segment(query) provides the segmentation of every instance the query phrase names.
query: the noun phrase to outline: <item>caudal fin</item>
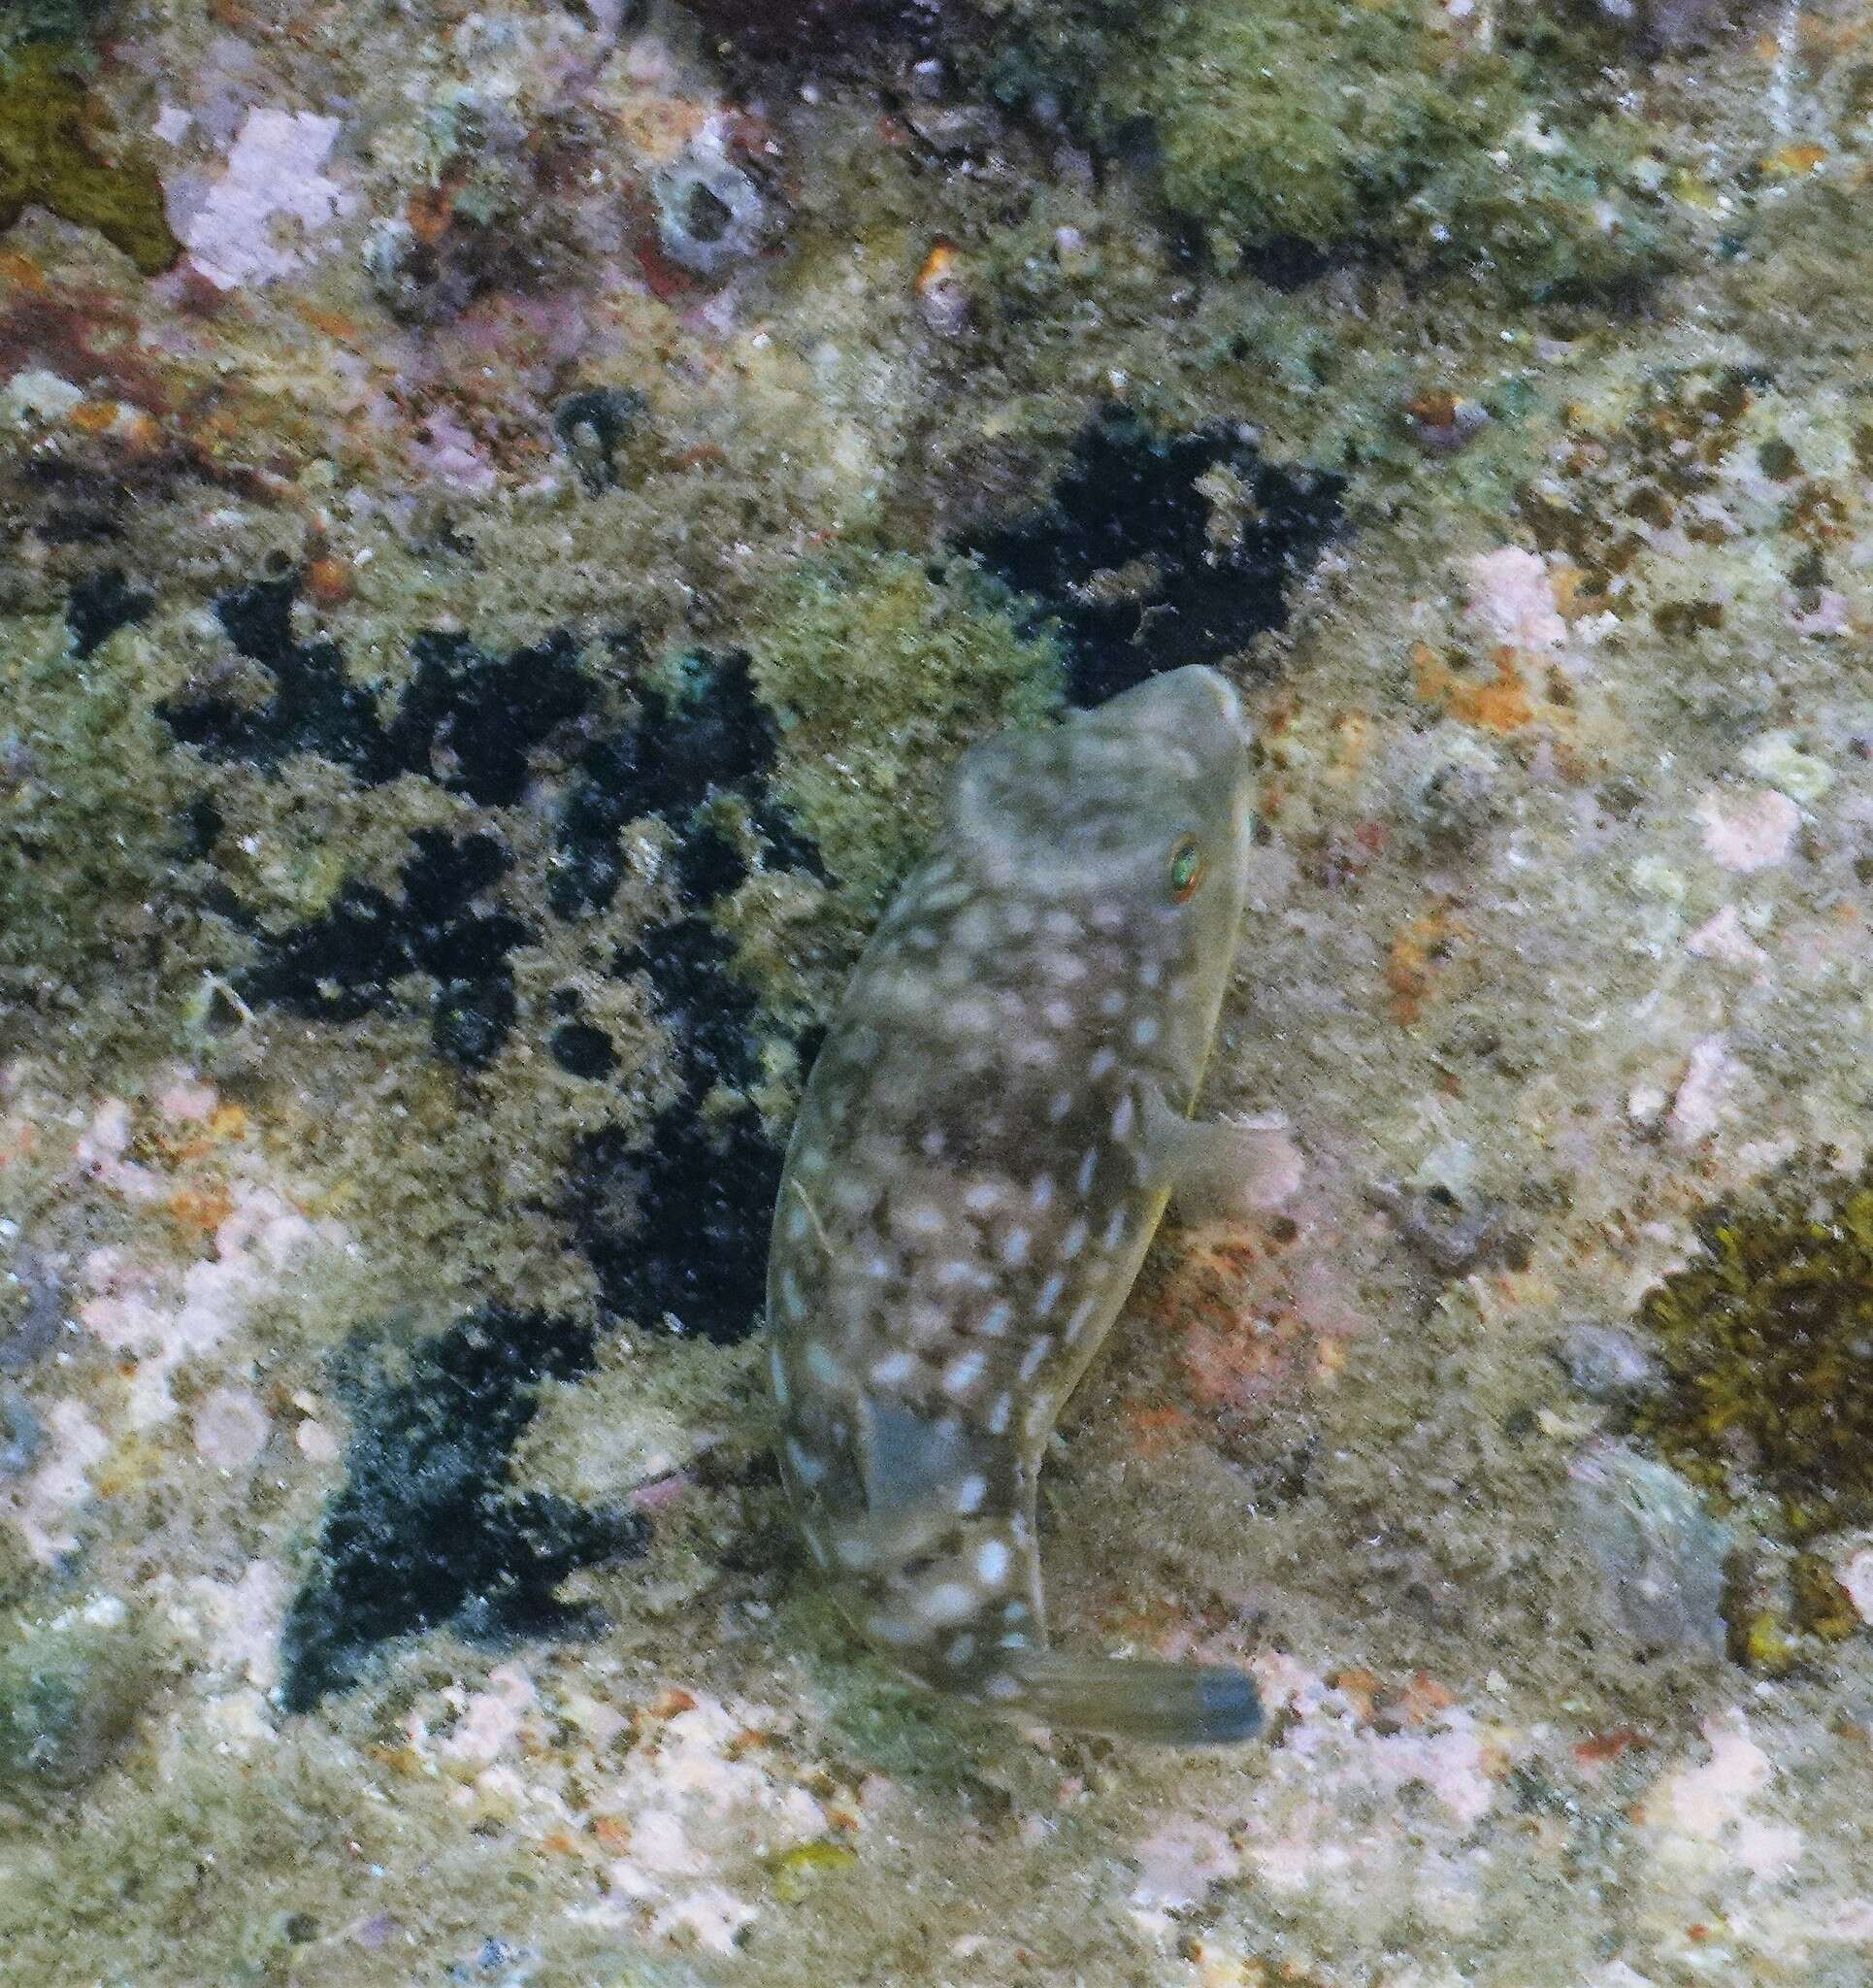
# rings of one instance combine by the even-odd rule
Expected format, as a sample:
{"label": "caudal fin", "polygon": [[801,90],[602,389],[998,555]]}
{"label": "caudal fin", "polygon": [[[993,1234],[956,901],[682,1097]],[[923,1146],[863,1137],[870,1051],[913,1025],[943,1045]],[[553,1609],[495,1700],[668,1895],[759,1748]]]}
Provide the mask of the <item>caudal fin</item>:
{"label": "caudal fin", "polygon": [[1230,1668],[1080,1656],[1049,1651],[1030,1658],[1017,1673],[1024,1690],[1019,1706],[1046,1722],[1069,1730],[1095,1732],[1143,1741],[1182,1746],[1234,1743],[1252,1739],[1263,1728],[1264,1712],[1256,1687],[1249,1675]]}

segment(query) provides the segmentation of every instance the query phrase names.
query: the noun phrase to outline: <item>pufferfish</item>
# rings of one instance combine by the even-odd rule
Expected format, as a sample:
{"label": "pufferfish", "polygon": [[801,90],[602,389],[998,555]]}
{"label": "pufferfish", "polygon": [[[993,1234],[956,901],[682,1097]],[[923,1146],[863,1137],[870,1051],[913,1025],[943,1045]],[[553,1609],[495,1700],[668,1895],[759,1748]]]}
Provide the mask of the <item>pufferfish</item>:
{"label": "pufferfish", "polygon": [[1238,1182],[1250,1162],[1248,1130],[1189,1119],[1216,1026],[1246,894],[1252,817],[1249,730],[1236,693],[1211,668],[1171,671],[1049,730],[997,735],[965,753],[952,773],[936,847],[907,878],[862,955],[806,1085],[782,1174],[769,1266],[768,1306],[783,1474],[808,1549],[852,1626],[893,1667],[923,1683],[1062,1727],[1187,1745],[1244,1740],[1263,1723],[1254,1682],[1232,1669],[1054,1651],[1046,1634],[1035,1523],[1037,1471],[1057,1417],[1119,1313],[1171,1194]]}

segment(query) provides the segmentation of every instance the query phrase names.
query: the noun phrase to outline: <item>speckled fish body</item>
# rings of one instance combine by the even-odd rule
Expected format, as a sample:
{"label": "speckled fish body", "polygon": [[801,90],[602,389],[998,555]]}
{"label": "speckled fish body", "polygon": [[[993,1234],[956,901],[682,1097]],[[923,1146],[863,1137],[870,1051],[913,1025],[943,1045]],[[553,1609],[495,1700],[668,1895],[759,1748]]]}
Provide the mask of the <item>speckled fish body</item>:
{"label": "speckled fish body", "polygon": [[1210,1047],[1242,910],[1252,821],[1247,728],[1235,694],[1217,673],[1196,666],[1166,675],[1049,731],[998,736],[960,760],[935,849],[906,879],[859,963],[805,1091],[777,1203],[768,1290],[783,1472],[808,1548],[857,1630],[894,1664],[930,1684],[1071,1725],[1188,1743],[1246,1737],[1261,1721],[1252,1685],[1234,1671],[1062,1655],[1048,1649],[1035,1540],[1036,1474],[1055,1419],[1123,1306],[1170,1192],[1204,1145],[1187,1116]]}

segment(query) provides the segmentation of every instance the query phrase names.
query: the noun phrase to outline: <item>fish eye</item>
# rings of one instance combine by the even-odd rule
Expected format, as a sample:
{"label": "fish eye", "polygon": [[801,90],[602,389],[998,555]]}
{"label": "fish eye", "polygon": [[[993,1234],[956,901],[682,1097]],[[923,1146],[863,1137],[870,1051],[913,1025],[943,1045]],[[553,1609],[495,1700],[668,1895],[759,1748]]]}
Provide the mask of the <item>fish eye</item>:
{"label": "fish eye", "polygon": [[1168,866],[1168,878],[1173,901],[1181,904],[1188,901],[1194,894],[1203,877],[1205,865],[1200,847],[1195,836],[1184,836],[1173,845]]}

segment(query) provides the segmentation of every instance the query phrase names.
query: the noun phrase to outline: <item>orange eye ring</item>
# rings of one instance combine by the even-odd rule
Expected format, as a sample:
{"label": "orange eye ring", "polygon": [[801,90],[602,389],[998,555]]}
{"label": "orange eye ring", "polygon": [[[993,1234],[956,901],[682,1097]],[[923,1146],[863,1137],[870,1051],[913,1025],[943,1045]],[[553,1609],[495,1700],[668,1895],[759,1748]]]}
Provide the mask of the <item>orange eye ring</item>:
{"label": "orange eye ring", "polygon": [[1185,836],[1174,846],[1169,860],[1168,877],[1172,901],[1181,904],[1189,901],[1201,882],[1205,869],[1203,855],[1195,837]]}

